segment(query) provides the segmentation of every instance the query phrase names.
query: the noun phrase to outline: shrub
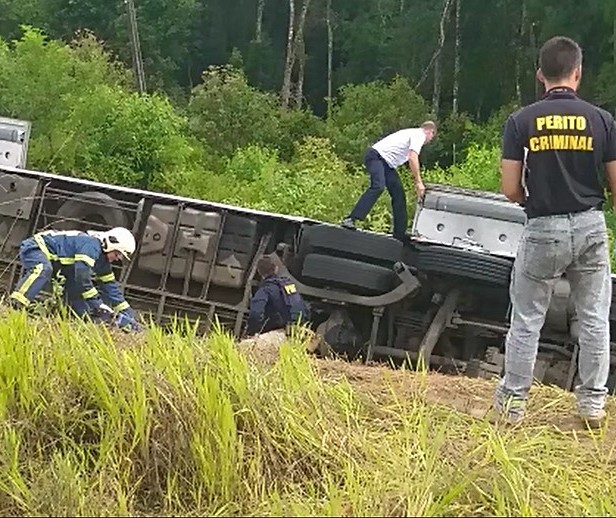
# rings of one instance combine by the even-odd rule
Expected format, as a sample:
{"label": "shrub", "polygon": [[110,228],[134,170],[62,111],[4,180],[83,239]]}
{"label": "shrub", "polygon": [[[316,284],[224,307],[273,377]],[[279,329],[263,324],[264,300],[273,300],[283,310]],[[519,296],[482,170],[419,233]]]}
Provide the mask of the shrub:
{"label": "shrub", "polygon": [[189,126],[192,134],[196,136],[210,152],[216,155],[229,156],[237,149],[251,144],[266,145],[276,142],[281,134],[278,101],[275,94],[263,92],[249,85],[243,72],[229,65],[217,67],[210,67],[203,74],[203,82],[194,88],[188,107]]}
{"label": "shrub", "polygon": [[143,95],[127,92],[120,88],[101,85],[87,94],[81,95],[71,101],[72,109],[67,118],[51,133],[56,141],[63,140],[61,152],[52,156],[47,168],[74,175],[126,186],[158,189],[164,191],[172,189],[172,177],[182,173],[192,162],[194,150],[184,135],[185,121],[175,111],[167,99],[158,95]]}
{"label": "shrub", "polygon": [[448,168],[444,169],[438,166],[425,172],[425,181],[436,183],[442,183],[456,186],[496,192],[500,191],[500,172],[499,168],[500,152],[500,148],[484,146],[477,144],[471,144],[467,151],[467,155],[462,163],[453,165]]}
{"label": "shrub", "polygon": [[22,38],[10,43],[0,40],[0,112],[4,115],[32,121],[32,138],[29,148],[29,161],[34,167],[45,169],[62,152],[66,135],[59,134],[56,130],[65,120],[73,108],[74,102],[84,96],[90,94],[101,85],[120,86],[127,84],[128,73],[113,60],[90,34],[84,33],[70,46],[54,40],[50,40],[39,30],[25,26]]}
{"label": "shrub", "polygon": [[340,98],[333,111],[328,133],[339,156],[348,161],[361,163],[363,154],[369,145],[387,133],[421,123],[428,116],[429,110],[425,100],[411,88],[407,79],[398,76],[387,84],[380,81],[356,85],[345,85],[340,90]]}

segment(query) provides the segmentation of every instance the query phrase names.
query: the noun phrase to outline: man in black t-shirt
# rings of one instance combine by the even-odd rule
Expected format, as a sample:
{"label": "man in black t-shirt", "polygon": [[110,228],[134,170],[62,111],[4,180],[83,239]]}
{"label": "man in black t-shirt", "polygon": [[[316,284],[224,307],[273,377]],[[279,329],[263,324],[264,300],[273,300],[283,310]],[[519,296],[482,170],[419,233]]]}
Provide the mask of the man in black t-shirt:
{"label": "man in black t-shirt", "polygon": [[532,383],[539,339],[555,283],[565,274],[569,282],[580,325],[579,340],[579,375],[581,382],[575,389],[579,415],[591,427],[600,426],[605,416],[604,408],[610,360],[609,315],[611,300],[611,282],[608,237],[602,206],[604,195],[603,167],[613,198],[616,192],[616,130],[613,117],[607,112],[579,98],[576,93],[581,78],[582,52],[577,43],[566,37],[554,37],[546,42],[541,49],[537,78],[544,83],[546,92],[542,99],[511,114],[504,127],[501,167],[502,192],[511,200],[524,206],[528,218],[515,259],[510,289],[512,309],[511,324],[506,339],[505,371],[495,394],[495,409],[510,422],[517,422],[523,417],[527,398]]}

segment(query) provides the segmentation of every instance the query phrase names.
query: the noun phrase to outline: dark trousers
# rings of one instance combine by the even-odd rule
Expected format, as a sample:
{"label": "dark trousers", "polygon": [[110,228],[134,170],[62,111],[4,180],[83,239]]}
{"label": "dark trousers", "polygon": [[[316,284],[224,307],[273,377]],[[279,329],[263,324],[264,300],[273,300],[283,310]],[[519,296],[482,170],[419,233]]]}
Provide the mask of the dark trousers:
{"label": "dark trousers", "polygon": [[368,188],[362,195],[349,215],[351,219],[363,220],[372,209],[385,187],[387,189],[391,198],[393,218],[393,236],[398,239],[403,239],[407,228],[407,216],[406,197],[404,189],[399,176],[396,170],[388,165],[376,150],[370,148],[367,152],[364,158],[364,163],[370,176],[370,184]]}
{"label": "dark trousers", "polygon": [[14,291],[9,297],[24,307],[28,306],[35,298],[39,292],[43,290],[47,284],[51,281],[54,271],[52,264],[34,241],[30,238],[21,243],[20,250],[20,259],[23,269],[21,276]]}

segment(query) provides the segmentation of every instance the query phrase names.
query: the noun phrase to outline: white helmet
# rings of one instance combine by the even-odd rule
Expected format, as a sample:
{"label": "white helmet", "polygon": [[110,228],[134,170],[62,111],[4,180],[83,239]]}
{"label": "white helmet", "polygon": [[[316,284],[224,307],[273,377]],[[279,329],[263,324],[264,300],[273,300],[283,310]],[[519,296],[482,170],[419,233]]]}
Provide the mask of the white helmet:
{"label": "white helmet", "polygon": [[132,255],[135,251],[136,247],[136,242],[132,233],[127,229],[123,227],[117,227],[105,232],[97,232],[96,235],[102,244],[102,248],[105,253],[116,251],[121,253],[126,259],[130,260]]}

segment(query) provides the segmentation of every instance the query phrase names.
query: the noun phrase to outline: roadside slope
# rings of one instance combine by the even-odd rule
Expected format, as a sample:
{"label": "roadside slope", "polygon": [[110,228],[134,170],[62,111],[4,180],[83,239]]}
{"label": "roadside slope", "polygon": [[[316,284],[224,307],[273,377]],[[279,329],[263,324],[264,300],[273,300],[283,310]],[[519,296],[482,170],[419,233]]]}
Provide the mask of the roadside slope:
{"label": "roadside slope", "polygon": [[616,483],[613,425],[599,434],[564,426],[573,408],[571,395],[550,388],[534,388],[529,422],[517,427],[500,429],[475,416],[489,407],[494,382],[360,365],[311,357],[300,340],[288,340],[275,351],[251,351],[218,330],[206,339],[195,336],[193,329],[179,325],[169,334],[155,328],[140,337],[127,336],[96,326],[58,320],[34,320],[10,311],[0,321],[0,512],[4,515],[119,515],[126,516],[201,515],[354,516],[615,515]]}

